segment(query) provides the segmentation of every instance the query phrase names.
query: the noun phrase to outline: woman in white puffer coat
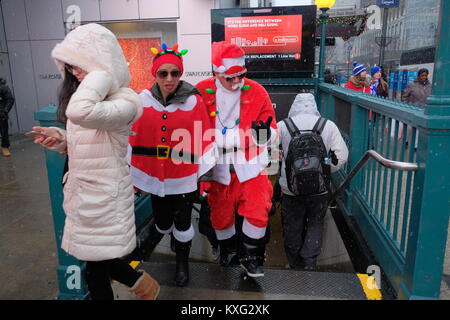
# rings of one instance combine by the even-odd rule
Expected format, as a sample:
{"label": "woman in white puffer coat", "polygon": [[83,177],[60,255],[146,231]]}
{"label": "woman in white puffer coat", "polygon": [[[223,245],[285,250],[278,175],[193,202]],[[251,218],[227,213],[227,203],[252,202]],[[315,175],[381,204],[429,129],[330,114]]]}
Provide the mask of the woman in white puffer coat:
{"label": "woman in white puffer coat", "polygon": [[80,260],[86,261],[86,280],[92,299],[114,299],[110,281],[114,279],[131,287],[131,291],[143,299],[155,299],[159,290],[159,284],[146,273],[136,271],[120,258],[132,252],[136,245],[134,210],[134,191],[126,157],[129,136],[131,125],[142,115],[142,107],[138,95],[127,86],[131,80],[127,64],[119,43],[113,33],[98,24],[87,24],[73,30],[52,50],[52,56],[64,79],[59,95],[58,117],[66,126],[66,131],[55,127],[34,127],[33,129],[49,136],[39,136],[34,141],[48,148],[68,155],[68,172],[63,176],[64,190],[64,199],[63,206],[66,216],[62,245],[66,252]]}

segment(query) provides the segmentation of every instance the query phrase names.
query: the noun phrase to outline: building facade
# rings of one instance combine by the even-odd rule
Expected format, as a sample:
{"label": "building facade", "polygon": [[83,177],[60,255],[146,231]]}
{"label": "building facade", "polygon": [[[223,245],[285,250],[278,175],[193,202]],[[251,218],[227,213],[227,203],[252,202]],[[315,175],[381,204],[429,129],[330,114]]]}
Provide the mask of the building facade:
{"label": "building facade", "polygon": [[13,92],[16,99],[15,105],[10,114],[11,133],[28,131],[35,123],[34,112],[50,104],[57,104],[57,89],[63,80],[49,54],[58,42],[62,41],[73,25],[94,22],[102,24],[114,32],[119,40],[146,39],[156,39],[169,45],[179,43],[180,48],[186,48],[190,51],[185,57],[185,69],[184,80],[195,83],[211,74],[210,53],[211,34],[210,9],[235,7],[238,3],[234,0],[166,0],[162,1],[150,0],[2,0],[0,8],[0,76],[6,79]]}

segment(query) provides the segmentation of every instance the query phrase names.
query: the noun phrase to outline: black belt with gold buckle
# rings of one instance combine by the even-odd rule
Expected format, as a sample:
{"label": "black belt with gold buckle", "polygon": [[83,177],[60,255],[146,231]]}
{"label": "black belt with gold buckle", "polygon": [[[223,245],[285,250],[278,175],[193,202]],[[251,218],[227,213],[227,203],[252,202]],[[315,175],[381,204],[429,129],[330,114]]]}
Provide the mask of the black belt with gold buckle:
{"label": "black belt with gold buckle", "polygon": [[136,146],[132,147],[132,154],[137,155],[153,157],[157,157],[159,159],[168,159],[169,157],[176,160],[188,161],[192,163],[197,163],[198,159],[198,156],[194,154],[188,152],[180,151],[175,150],[166,145],[158,145],[155,147],[150,147]]}

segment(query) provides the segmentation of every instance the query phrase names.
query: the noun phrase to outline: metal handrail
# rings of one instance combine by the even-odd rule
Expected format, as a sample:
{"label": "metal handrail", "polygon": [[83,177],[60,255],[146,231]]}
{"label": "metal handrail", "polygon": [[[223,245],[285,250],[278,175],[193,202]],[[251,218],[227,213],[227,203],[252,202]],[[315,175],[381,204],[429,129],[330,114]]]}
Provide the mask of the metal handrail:
{"label": "metal handrail", "polygon": [[332,195],[329,200],[329,205],[333,202],[338,194],[347,186],[350,181],[369,159],[371,157],[379,163],[385,167],[398,170],[405,171],[414,171],[418,169],[418,163],[403,162],[390,160],[385,158],[378,153],[374,150],[367,150],[363,156],[358,162],[352,170],[347,176],[343,182],[336,190]]}

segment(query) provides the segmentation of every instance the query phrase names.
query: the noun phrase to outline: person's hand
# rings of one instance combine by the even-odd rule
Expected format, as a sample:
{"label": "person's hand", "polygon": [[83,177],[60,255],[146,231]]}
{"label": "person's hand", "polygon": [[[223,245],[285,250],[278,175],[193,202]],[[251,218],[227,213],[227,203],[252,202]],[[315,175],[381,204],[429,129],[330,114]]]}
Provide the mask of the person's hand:
{"label": "person's hand", "polygon": [[208,194],[211,187],[211,183],[209,182],[199,182],[199,191],[200,199],[202,199],[206,198]]}
{"label": "person's hand", "polygon": [[256,121],[252,121],[252,133],[254,136],[258,144],[262,144],[266,142],[270,139],[271,133],[270,125],[272,121],[272,116],[269,116],[269,117],[265,123],[261,119],[257,125]]}
{"label": "person's hand", "polygon": [[335,167],[338,163],[338,159],[334,151],[330,151],[331,162]]}
{"label": "person's hand", "polygon": [[62,142],[62,138],[57,130],[53,128],[35,126],[31,128],[34,131],[38,131],[42,133],[43,135],[39,137],[35,138],[34,143],[39,144],[40,144],[45,147],[49,148],[53,147],[56,143]]}

